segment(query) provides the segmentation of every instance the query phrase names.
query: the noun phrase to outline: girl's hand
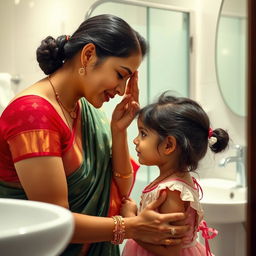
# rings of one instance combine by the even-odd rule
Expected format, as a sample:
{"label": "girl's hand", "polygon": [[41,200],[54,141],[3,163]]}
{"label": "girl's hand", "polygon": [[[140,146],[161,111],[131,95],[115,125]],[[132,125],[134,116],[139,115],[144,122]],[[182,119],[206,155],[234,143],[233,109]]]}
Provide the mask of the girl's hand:
{"label": "girl's hand", "polygon": [[123,217],[132,217],[137,215],[137,209],[138,211],[136,203],[133,199],[129,198],[124,198],[123,197],[122,202],[120,213]]}
{"label": "girl's hand", "polygon": [[138,100],[139,96],[138,85],[138,75],[137,70],[131,77],[128,83],[125,95],[122,100],[116,107],[114,110],[112,115],[111,128],[115,130],[116,131],[122,131],[126,129],[130,125],[139,109],[139,104]]}
{"label": "girl's hand", "polygon": [[[132,219],[136,219],[136,229],[132,232],[131,236],[133,239],[148,243],[154,244],[167,245],[175,245],[181,243],[182,238],[189,229],[189,226],[179,226],[170,224],[180,220],[184,220],[187,216],[183,213],[177,213],[161,214],[155,211],[166,199],[166,192],[163,192],[158,199],[148,205],[138,216]],[[129,220],[130,218],[126,219]]]}

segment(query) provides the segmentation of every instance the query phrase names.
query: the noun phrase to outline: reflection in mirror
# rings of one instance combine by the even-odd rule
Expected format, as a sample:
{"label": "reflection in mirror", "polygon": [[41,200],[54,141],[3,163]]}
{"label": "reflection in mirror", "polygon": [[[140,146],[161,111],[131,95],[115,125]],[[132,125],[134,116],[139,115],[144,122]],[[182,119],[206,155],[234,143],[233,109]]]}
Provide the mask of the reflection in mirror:
{"label": "reflection in mirror", "polygon": [[216,68],[219,87],[224,100],[228,107],[236,114],[240,116],[245,116],[246,97],[247,67],[247,58],[246,54],[247,36],[246,32],[247,24],[246,4],[246,0],[224,0],[223,2],[222,9],[220,14],[217,34],[216,53]]}

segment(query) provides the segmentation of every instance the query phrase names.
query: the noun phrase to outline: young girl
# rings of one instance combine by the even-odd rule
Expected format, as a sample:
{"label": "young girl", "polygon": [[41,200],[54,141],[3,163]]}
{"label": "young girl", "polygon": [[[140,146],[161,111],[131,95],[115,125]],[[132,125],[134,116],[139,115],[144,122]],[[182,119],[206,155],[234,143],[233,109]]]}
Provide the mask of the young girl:
{"label": "young girl", "polygon": [[[162,191],[166,191],[167,195],[167,199],[158,210],[162,213],[179,212],[184,212],[188,214],[188,218],[181,224],[188,224],[191,228],[183,239],[183,243],[175,246],[168,246],[154,245],[132,240],[128,240],[123,251],[123,256],[151,256],[155,255],[164,256],[191,256],[212,255],[208,243],[207,239],[212,238],[218,233],[213,229],[208,228],[203,218],[203,211],[199,201],[201,189],[196,180],[190,173],[196,170],[199,162],[205,155],[208,147],[216,153],[224,150],[228,144],[229,138],[227,132],[221,129],[212,130],[210,127],[209,118],[200,105],[191,99],[174,97],[165,92],[160,97],[157,103],[151,104],[141,109],[138,114],[138,126],[139,134],[134,140],[139,161],[142,164],[150,166],[158,166],[161,174],[143,190],[138,215],[153,200],[158,197]],[[130,199],[126,199],[123,203],[122,214],[127,217],[135,216],[137,210],[135,202]],[[197,241],[197,231],[205,230],[206,248]],[[170,232],[172,236],[176,232]]]}

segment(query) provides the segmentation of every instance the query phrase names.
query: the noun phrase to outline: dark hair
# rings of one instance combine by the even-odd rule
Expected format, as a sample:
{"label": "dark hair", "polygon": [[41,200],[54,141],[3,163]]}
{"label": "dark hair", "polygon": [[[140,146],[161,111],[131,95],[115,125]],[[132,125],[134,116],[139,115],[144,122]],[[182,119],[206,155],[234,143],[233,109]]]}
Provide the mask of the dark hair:
{"label": "dark hair", "polygon": [[[179,171],[193,171],[197,169],[198,163],[205,155],[207,150],[210,125],[209,119],[206,113],[198,103],[188,98],[170,96],[166,90],[159,98],[157,102],[146,106],[138,112],[138,117],[146,127],[158,133],[159,137],[159,144],[168,136],[172,136],[176,138],[180,152]],[[218,140],[212,145],[210,145],[211,150],[216,153],[223,151],[228,146],[229,137],[228,133],[222,129],[218,128],[218,129],[213,130],[211,137],[214,137]]]}
{"label": "dark hair", "polygon": [[107,57],[113,56],[114,57],[127,57],[133,55],[131,54],[140,53],[143,57],[147,51],[147,44],[145,40],[138,32],[131,28],[129,24],[121,18],[111,15],[106,14],[92,17],[84,21],[70,38],[63,35],[59,37],[55,40],[53,37],[49,36],[42,41],[36,52],[38,62],[40,67],[44,72],[46,74],[51,74],[63,65],[64,61],[70,59],[88,43],[92,43],[95,45],[97,57],[101,60]]}

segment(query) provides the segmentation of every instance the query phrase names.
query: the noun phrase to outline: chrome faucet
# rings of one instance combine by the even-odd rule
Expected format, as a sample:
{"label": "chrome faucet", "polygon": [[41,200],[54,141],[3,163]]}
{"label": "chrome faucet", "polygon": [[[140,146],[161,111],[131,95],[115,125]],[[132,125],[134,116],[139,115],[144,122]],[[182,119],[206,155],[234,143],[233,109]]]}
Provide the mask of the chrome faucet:
{"label": "chrome faucet", "polygon": [[224,167],[229,163],[231,163],[235,162],[236,164],[236,187],[245,187],[246,185],[245,163],[245,147],[244,147],[240,145],[235,145],[234,147],[236,151],[236,154],[237,155],[224,158],[219,162],[219,166]]}

